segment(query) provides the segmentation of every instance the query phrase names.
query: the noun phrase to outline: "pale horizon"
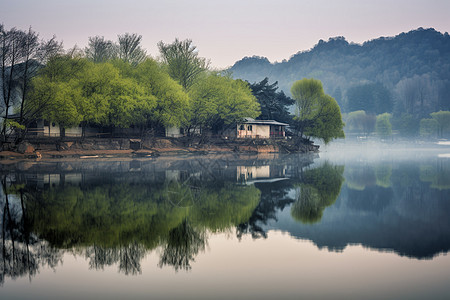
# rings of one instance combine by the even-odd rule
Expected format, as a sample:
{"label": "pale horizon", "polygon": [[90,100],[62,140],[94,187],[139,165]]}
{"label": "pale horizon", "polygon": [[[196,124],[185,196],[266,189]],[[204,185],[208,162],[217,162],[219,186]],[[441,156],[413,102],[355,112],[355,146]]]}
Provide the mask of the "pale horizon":
{"label": "pale horizon", "polygon": [[142,45],[149,55],[155,58],[159,55],[157,45],[159,41],[170,43],[176,38],[193,40],[193,44],[197,46],[200,56],[210,59],[213,68],[228,68],[243,57],[259,56],[266,57],[272,62],[280,62],[301,51],[308,51],[321,39],[327,41],[330,37],[343,36],[349,42],[358,44],[384,36],[389,37],[420,28],[433,28],[442,33],[450,31],[450,19],[448,15],[450,8],[450,1],[440,0],[422,1],[418,0],[406,1],[382,0],[367,2],[353,0],[335,1],[306,1],[284,0],[277,1],[259,0],[230,0],[225,3],[205,0],[181,1],[171,0],[162,2],[135,0],[126,1],[82,0],[76,2],[51,0],[32,1],[28,0],[0,0],[0,22],[8,29],[15,27],[26,31],[30,27],[39,34],[41,38],[48,39],[55,35],[58,41],[63,41],[65,50],[76,46],[83,48],[87,45],[89,37],[99,35],[116,42],[117,35],[128,32],[142,35]]}

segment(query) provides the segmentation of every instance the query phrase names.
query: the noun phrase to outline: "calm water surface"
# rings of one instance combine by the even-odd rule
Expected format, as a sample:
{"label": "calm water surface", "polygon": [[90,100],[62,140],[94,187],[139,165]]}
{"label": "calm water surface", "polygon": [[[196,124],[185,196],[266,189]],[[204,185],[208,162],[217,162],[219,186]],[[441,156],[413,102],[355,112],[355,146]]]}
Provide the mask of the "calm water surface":
{"label": "calm water surface", "polygon": [[347,149],[325,148],[320,155],[292,155],[268,157],[201,156],[197,157],[158,158],[151,160],[80,160],[76,161],[28,162],[1,166],[0,233],[0,299],[115,298],[176,299],[380,299],[448,299],[450,295],[450,187],[450,148],[420,149],[379,149],[373,152],[367,147],[355,150]]}

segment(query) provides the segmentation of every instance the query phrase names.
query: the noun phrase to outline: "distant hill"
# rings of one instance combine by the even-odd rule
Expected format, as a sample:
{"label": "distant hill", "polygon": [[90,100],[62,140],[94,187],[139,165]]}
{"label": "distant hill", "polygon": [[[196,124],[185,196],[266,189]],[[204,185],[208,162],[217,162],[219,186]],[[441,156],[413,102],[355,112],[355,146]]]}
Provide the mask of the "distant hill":
{"label": "distant hill", "polygon": [[[443,34],[433,29],[426,29],[421,28],[406,33],[402,33],[394,37],[382,37],[360,44],[349,43],[344,37],[337,37],[331,38],[327,41],[320,40],[311,50],[298,52],[289,59],[279,63],[272,63],[265,57],[246,57],[234,64],[231,68],[233,77],[246,80],[251,83],[260,81],[267,76],[271,82],[278,81],[280,89],[290,96],[290,86],[297,80],[304,78],[315,78],[322,81],[325,91],[337,100],[343,111],[351,111],[362,109],[379,113],[387,111],[396,113],[405,112],[415,115],[425,115],[432,111],[443,110],[450,110],[450,37],[448,33]],[[379,104],[372,104],[380,101],[386,102]]]}

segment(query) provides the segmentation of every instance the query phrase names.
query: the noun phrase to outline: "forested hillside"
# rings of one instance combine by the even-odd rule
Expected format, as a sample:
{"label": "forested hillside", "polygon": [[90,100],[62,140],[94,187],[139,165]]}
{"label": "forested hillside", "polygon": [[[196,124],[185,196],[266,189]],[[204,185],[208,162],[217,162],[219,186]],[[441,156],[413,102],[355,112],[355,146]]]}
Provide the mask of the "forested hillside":
{"label": "forested hillside", "polygon": [[278,81],[280,89],[289,95],[292,84],[297,80],[304,78],[314,78],[322,81],[325,91],[336,99],[343,112],[349,112],[363,110],[368,113],[379,114],[386,112],[392,113],[396,116],[406,113],[417,119],[427,117],[430,113],[442,110],[450,110],[450,37],[448,33],[443,34],[433,29],[426,29],[420,28],[406,33],[402,33],[394,37],[383,37],[360,44],[349,43],[344,37],[331,38],[327,41],[320,40],[311,50],[299,52],[289,59],[279,63],[270,63],[267,58],[259,57],[247,57],[235,63],[231,70],[234,77],[244,79],[252,83],[260,81],[266,77],[271,81]]}

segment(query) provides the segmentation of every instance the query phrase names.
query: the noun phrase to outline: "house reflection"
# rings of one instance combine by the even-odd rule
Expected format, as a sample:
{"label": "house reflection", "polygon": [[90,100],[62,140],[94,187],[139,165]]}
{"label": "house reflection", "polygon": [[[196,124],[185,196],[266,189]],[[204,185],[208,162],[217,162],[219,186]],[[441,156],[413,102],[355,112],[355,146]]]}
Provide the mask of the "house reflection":
{"label": "house reflection", "polygon": [[261,166],[237,166],[237,182],[245,184],[250,184],[258,182],[272,182],[286,179],[286,171],[287,167],[284,165],[263,165]]}

